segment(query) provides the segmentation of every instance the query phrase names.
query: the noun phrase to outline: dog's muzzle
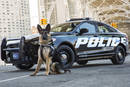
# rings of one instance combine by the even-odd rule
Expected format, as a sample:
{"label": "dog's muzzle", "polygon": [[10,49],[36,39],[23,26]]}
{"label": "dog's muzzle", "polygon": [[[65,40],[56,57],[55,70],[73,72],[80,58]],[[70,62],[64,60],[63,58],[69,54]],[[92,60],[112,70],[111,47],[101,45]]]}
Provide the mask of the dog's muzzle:
{"label": "dog's muzzle", "polygon": [[47,40],[48,38],[48,36],[46,34],[42,36],[43,41],[44,40]]}

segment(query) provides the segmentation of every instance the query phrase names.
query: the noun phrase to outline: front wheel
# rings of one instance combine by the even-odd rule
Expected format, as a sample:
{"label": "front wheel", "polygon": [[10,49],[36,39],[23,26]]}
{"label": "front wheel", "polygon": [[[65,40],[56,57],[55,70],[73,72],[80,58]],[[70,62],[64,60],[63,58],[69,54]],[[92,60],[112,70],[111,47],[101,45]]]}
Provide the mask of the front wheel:
{"label": "front wheel", "polygon": [[29,70],[32,66],[33,68],[33,64],[18,64],[14,65],[17,66],[15,67],[21,70]]}
{"label": "front wheel", "polygon": [[111,60],[113,64],[123,64],[125,60],[125,49],[121,46],[117,46],[115,50],[115,55]]}
{"label": "front wheel", "polygon": [[61,45],[57,50],[57,53],[58,59],[60,63],[61,64],[63,69],[70,68],[71,68],[75,60],[75,55],[73,51],[69,46],[65,45]]}

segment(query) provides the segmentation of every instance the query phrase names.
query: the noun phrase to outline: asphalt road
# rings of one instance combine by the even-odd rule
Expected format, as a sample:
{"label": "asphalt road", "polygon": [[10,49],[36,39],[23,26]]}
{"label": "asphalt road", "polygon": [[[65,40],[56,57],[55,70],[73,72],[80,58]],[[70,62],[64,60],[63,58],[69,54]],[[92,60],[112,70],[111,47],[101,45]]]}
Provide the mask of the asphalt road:
{"label": "asphalt road", "polygon": [[53,75],[45,76],[45,72],[43,68],[45,66],[42,66],[42,70],[39,72],[38,76],[34,76],[34,77],[29,76],[34,70],[35,67],[28,71],[22,71],[17,69],[13,66],[0,66],[0,87],[130,87],[130,56],[127,56],[125,63],[122,65],[114,65],[110,62],[112,61],[107,60],[89,61],[87,65],[83,66],[76,65],[70,70],[72,70],[71,74],[67,73],[68,74]]}

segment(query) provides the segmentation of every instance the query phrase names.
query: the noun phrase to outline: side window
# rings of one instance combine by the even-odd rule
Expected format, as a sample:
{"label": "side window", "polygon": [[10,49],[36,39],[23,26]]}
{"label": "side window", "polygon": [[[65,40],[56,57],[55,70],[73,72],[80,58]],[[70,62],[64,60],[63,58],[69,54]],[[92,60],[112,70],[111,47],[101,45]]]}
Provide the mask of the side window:
{"label": "side window", "polygon": [[98,28],[98,30],[101,34],[102,33],[115,32],[115,31],[108,26],[101,23],[99,23],[97,24]]}
{"label": "side window", "polygon": [[100,33],[105,33],[109,32],[108,28],[106,28],[106,27],[102,25],[98,25],[98,29]]}
{"label": "side window", "polygon": [[86,22],[82,24],[79,26],[79,27],[78,31],[83,28],[84,28],[88,29],[88,33],[96,33],[96,30],[94,29],[96,29],[94,24]]}
{"label": "side window", "polygon": [[117,32],[117,30],[110,26],[108,26],[112,33],[113,32]]}

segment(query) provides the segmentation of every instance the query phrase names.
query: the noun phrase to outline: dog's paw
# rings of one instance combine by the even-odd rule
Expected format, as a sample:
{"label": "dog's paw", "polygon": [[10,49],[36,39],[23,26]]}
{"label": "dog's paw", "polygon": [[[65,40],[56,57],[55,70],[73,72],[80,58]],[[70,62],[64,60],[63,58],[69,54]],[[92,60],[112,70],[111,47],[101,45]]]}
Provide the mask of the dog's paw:
{"label": "dog's paw", "polygon": [[49,74],[46,74],[47,77]]}
{"label": "dog's paw", "polygon": [[46,73],[46,76],[50,75],[48,74],[50,73]]}
{"label": "dog's paw", "polygon": [[29,76],[36,76],[36,74],[32,74]]}
{"label": "dog's paw", "polygon": [[54,72],[49,72],[49,75],[52,75],[53,73]]}

